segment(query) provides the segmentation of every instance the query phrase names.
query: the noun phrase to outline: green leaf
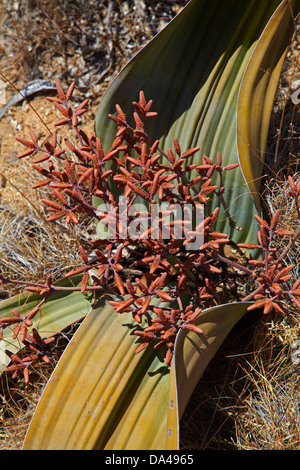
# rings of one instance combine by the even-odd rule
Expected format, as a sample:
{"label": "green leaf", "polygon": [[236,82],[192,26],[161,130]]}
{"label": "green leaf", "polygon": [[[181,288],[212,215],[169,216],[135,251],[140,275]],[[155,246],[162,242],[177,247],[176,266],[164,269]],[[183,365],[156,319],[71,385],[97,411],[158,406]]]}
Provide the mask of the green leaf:
{"label": "green leaf", "polygon": [[[160,139],[161,146],[165,150],[173,145],[172,138],[177,137],[183,150],[199,145],[202,152],[189,159],[189,163],[201,162],[203,153],[215,160],[218,150],[223,156],[224,164],[237,163],[239,159],[237,144],[237,128],[239,117],[237,113],[237,105],[242,79],[249,60],[258,41],[268,21],[280,2],[276,0],[265,2],[258,0],[226,0],[220,1],[191,0],[178,16],[129,62],[109,87],[100,104],[95,125],[95,129],[106,150],[110,147],[116,133],[116,125],[107,118],[107,114],[116,112],[114,107],[117,102],[126,114],[131,115],[131,103],[138,98],[138,90],[143,90],[147,99],[154,99],[153,109],[159,113],[158,117],[151,120],[148,130],[152,140]],[[226,191],[224,197],[233,219],[243,230],[234,232],[232,237],[235,242],[256,241],[257,227],[253,216],[260,210],[259,201],[255,198],[256,208],[250,192],[254,187],[249,185],[254,176],[240,169],[225,172],[223,181]],[[275,57],[271,62],[265,79],[276,85],[278,79],[277,54],[282,52],[275,48]],[[291,36],[290,23],[285,21],[276,32],[277,36],[283,37],[283,47],[286,47]],[[231,230],[228,219],[223,210],[215,229],[230,234]],[[270,116],[268,107],[259,123],[267,129]],[[255,150],[256,154],[263,155],[265,148],[265,139],[261,139]],[[208,214],[219,202],[217,197],[207,207]],[[253,70],[261,77],[260,64],[253,63]],[[243,94],[252,93],[245,82]],[[254,173],[256,178],[261,178],[261,168]],[[240,153],[240,158],[244,167],[246,158]],[[268,44],[268,38],[262,42]]]}
{"label": "green leaf", "polygon": [[[237,139],[241,168],[257,206],[260,207],[259,192],[269,128],[270,116],[272,111],[274,98],[278,82],[288,47],[295,29],[294,19],[300,13],[300,0],[283,1],[268,23],[255,48],[246,68],[239,94],[238,104]],[[276,171],[276,161],[273,167]]]}
{"label": "green leaf", "polygon": [[[33,327],[37,329],[41,337],[45,338],[57,333],[69,325],[84,317],[91,310],[91,302],[81,292],[75,291],[56,291],[42,306],[37,314],[32,321]],[[22,317],[28,313],[41,301],[42,297],[38,294],[34,294],[27,292],[2,301],[0,303],[0,318],[11,316],[12,309],[17,310]],[[3,332],[3,338],[0,342],[0,374],[10,361],[9,357],[5,353],[5,349],[9,349],[12,353],[17,353],[23,346],[19,339],[13,339],[13,327],[6,327]],[[76,276],[57,282],[55,285],[69,288],[79,286],[82,276]]]}

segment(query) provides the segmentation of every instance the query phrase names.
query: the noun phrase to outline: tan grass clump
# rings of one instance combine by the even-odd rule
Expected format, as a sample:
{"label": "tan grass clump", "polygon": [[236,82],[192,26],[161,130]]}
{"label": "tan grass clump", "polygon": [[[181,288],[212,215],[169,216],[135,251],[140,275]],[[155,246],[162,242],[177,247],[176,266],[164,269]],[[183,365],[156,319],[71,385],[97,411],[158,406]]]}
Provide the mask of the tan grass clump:
{"label": "tan grass clump", "polygon": [[[300,444],[300,381],[299,368],[300,344],[295,338],[300,338],[299,313],[287,321],[283,320],[279,322],[270,324],[265,340],[268,339],[268,361],[260,354],[256,354],[251,362],[247,362],[247,366],[243,369],[248,380],[250,393],[243,399],[243,411],[236,414],[235,428],[236,432],[236,448],[242,450],[299,450]],[[274,338],[278,338],[277,342],[282,344],[274,344]]]}
{"label": "tan grass clump", "polygon": [[[17,166],[2,165],[1,169],[6,178],[6,184],[2,192],[0,212],[0,245],[1,275],[13,278],[25,278],[33,282],[41,282],[50,273],[56,280],[64,276],[65,272],[81,262],[77,249],[80,243],[89,237],[87,224],[83,218],[78,227],[68,227],[63,223],[51,224],[46,221],[46,216],[38,199],[44,195],[42,189],[37,192],[31,189],[31,185],[36,182],[36,177],[27,163],[20,160]],[[1,298],[7,298],[20,292],[20,287],[5,285],[1,291]],[[13,184],[17,182],[18,188]]]}
{"label": "tan grass clump", "polygon": [[[299,219],[298,221],[296,206],[294,200],[289,195],[290,186],[286,177],[281,179],[277,179],[273,178],[265,184],[264,199],[271,217],[278,208],[281,212],[280,221],[280,227],[286,229],[294,231],[296,233],[299,228]],[[298,238],[282,263],[287,264],[285,265],[295,264],[296,269],[295,274],[300,275],[300,242]],[[297,185],[300,180],[300,173],[293,174],[293,179]],[[277,242],[277,247],[280,248],[284,246],[285,240],[280,238]]]}

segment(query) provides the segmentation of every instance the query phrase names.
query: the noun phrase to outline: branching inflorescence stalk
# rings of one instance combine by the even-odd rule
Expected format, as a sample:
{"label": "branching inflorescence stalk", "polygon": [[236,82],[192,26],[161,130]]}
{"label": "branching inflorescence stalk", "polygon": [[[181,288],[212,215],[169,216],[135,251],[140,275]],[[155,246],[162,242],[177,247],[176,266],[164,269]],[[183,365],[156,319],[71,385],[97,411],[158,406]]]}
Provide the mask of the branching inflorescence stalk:
{"label": "branching inflorescence stalk", "polygon": [[[0,332],[15,325],[14,336],[22,335],[21,341],[35,349],[34,358],[24,362],[7,352],[14,361],[14,374],[27,372],[28,366],[45,357],[46,344],[35,335],[35,341],[28,330],[41,306],[54,292],[76,290],[102,295],[109,292],[118,292],[122,299],[109,302],[119,314],[130,313],[138,325],[134,331],[140,342],[137,353],[151,345],[156,349],[164,348],[166,364],[171,363],[176,335],[183,328],[202,334],[194,322],[204,309],[219,302],[221,293],[216,287],[227,281],[229,268],[234,279],[239,279],[243,286],[251,278],[252,290],[241,301],[254,300],[249,310],[262,308],[265,315],[273,310],[286,314],[284,303],[287,298],[300,307],[300,280],[295,280],[291,288],[284,287],[292,278],[293,265],[283,267],[282,262],[300,234],[278,227],[280,214],[277,210],[270,223],[255,215],[259,228],[257,241],[239,244],[240,248],[260,250],[263,258],[242,263],[224,255],[224,246],[232,243],[229,234],[213,231],[221,207],[215,208],[210,215],[204,215],[210,196],[217,196],[229,221],[231,230],[239,230],[231,216],[224,197],[223,172],[231,171],[238,167],[237,163],[223,165],[223,157],[218,152],[215,163],[206,155],[190,164],[186,162],[201,150],[197,147],[182,151],[177,138],[173,139],[173,149],[162,150],[158,140],[153,142],[148,134],[148,120],[156,117],[158,113],[151,111],[152,101],[147,101],[141,90],[138,103],[133,101],[135,128],[130,126],[121,107],[116,104],[116,115],[108,115],[117,125],[116,137],[108,151],[104,152],[101,141],[93,132],[90,137],[79,128],[79,119],[86,111],[87,99],[73,110],[70,102],[75,86],[73,82],[66,93],[57,81],[58,98],[48,98],[64,117],[54,125],[74,127],[79,146],[75,146],[69,139],[65,139],[65,150],[57,141],[57,134],[53,133],[51,142],[46,140],[40,145],[34,131],[30,130],[31,140],[17,139],[28,148],[18,158],[39,154],[31,167],[44,178],[33,185],[37,189],[48,185],[50,197],[41,199],[48,214],[47,221],[54,222],[65,218],[67,224],[78,224],[81,216],[89,216],[105,228],[102,237],[92,240],[90,254],[80,245],[79,252],[83,264],[66,273],[65,277],[82,275],[81,287],[65,287],[53,282],[49,275],[45,284],[0,277],[0,284],[11,283],[26,287],[26,291],[40,293],[42,301],[23,318],[16,310],[12,316],[0,319]],[[290,194],[295,201],[299,219],[300,215],[298,200],[300,188],[289,176]],[[281,254],[274,242],[274,237],[292,237]],[[144,201],[144,210],[136,205],[136,201]],[[197,175],[190,179],[191,169]],[[217,174],[219,183],[212,182]],[[95,206],[94,198],[101,202]]]}

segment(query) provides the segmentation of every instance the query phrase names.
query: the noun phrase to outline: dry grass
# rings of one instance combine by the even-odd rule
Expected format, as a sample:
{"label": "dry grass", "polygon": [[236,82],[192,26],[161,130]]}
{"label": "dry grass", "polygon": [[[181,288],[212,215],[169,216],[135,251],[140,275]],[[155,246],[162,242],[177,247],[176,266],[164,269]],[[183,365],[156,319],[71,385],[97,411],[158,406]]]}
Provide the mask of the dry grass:
{"label": "dry grass", "polygon": [[[299,365],[293,361],[293,345],[300,337],[299,312],[292,310],[289,318],[252,317],[235,328],[209,365],[191,399],[181,423],[181,448],[260,450],[265,449],[300,450],[300,398]],[[132,55],[168,21],[186,1],[155,2],[150,0],[141,2],[103,1],[101,10],[94,7],[95,2],[80,0],[72,3],[40,0],[33,2],[21,1],[13,2],[3,1],[0,7],[0,52],[5,53],[0,61],[1,70],[20,88],[29,80],[41,78],[79,81],[79,92],[95,99],[95,106],[90,110],[93,117],[100,98],[111,80]],[[1,272],[12,277],[41,281],[50,273],[56,278],[80,262],[76,249],[79,243],[88,241],[92,231],[84,218],[78,228],[70,229],[61,224],[46,224],[39,202],[43,190],[37,192],[30,189],[35,177],[26,161],[18,162],[15,158],[19,150],[14,141],[15,135],[25,132],[30,123],[35,128],[40,119],[26,106],[12,112],[0,122],[0,141],[2,136],[0,187],[0,242]],[[299,110],[290,101],[288,89],[295,80],[300,78],[298,58],[299,38],[295,36],[285,64],[274,107],[269,143],[268,178],[261,197],[266,201],[266,212],[273,214],[277,208],[284,208],[282,224],[292,228],[298,224],[294,206],[287,204],[287,176],[291,171],[297,181],[299,173]],[[12,381],[5,375],[1,375],[0,396],[0,449],[20,449],[27,428],[41,392],[61,353],[77,325],[73,329],[58,336],[53,349],[56,355],[51,365],[36,369],[32,384],[25,385],[20,381]],[[15,288],[5,286],[1,291],[0,298],[6,298],[18,292]],[[287,261],[299,265],[298,243]],[[51,126],[56,117],[46,108],[47,123]],[[41,125],[40,138],[48,137],[47,129]],[[38,97],[31,102],[38,110],[41,102]],[[11,126],[11,137],[7,138],[6,126]],[[276,156],[277,168],[273,165]]]}
{"label": "dry grass", "polygon": [[286,357],[276,358],[271,367],[266,367],[263,361],[258,356],[255,368],[252,364],[248,373],[251,380],[254,391],[244,400],[245,412],[238,417],[236,421],[236,444],[238,449],[247,450],[299,450],[300,444],[300,426],[299,375],[296,367],[288,367]]}
{"label": "dry grass", "polygon": [[280,318],[270,319],[265,322],[265,331],[260,332],[257,346],[250,360],[246,360],[243,370],[249,381],[249,387],[250,393],[245,394],[244,403],[245,411],[236,418],[236,442],[237,448],[245,450],[300,450],[300,383],[299,366],[295,354],[300,347],[294,348],[295,343],[300,337],[299,312],[291,309],[289,318]]}
{"label": "dry grass", "polygon": [[[37,192],[31,189],[31,183],[36,182],[36,176],[30,171],[30,167],[24,160],[18,166],[18,174],[22,174],[22,180],[18,183],[18,187],[12,187],[8,181],[6,190],[3,194],[0,212],[0,239],[1,273],[15,279],[25,279],[35,282],[41,282],[49,273],[55,279],[61,279],[68,269],[80,264],[81,260],[78,254],[78,247],[80,242],[87,243],[89,236],[89,220],[82,218],[79,225],[75,227],[68,227],[67,224],[61,223],[54,225],[47,222],[41,207],[40,198],[48,196],[48,192],[41,190]],[[4,285],[1,291],[0,297],[4,298],[18,293],[17,287],[10,285]],[[18,177],[15,173],[15,169],[3,165],[5,174],[8,180],[17,183]]]}
{"label": "dry grass", "polygon": [[291,312],[290,319],[276,318],[271,319],[263,318],[258,314],[242,321],[234,328],[207,368],[193,394],[183,417],[181,425],[181,447],[204,450],[300,450],[300,387],[299,364],[291,359],[296,357],[293,345],[300,336],[299,312]]}

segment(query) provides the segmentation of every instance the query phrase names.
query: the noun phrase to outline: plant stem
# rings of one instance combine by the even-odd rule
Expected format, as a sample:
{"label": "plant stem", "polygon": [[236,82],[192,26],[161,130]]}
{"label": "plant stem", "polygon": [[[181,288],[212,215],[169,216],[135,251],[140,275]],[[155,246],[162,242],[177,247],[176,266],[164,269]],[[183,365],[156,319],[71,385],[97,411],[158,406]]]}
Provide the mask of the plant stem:
{"label": "plant stem", "polygon": [[249,275],[253,276],[253,271],[250,269],[232,261],[227,258],[224,257],[219,254],[217,254],[216,257],[216,259],[225,263],[242,271]]}
{"label": "plant stem", "polygon": [[256,295],[263,291],[264,287],[265,286],[261,286],[259,287],[253,291],[247,296],[242,299],[242,302],[245,302],[250,300]]}
{"label": "plant stem", "polygon": [[277,261],[278,262],[285,258],[285,257],[289,251],[295,243],[298,238],[300,234],[300,227],[299,227],[296,233],[279,257]]}

